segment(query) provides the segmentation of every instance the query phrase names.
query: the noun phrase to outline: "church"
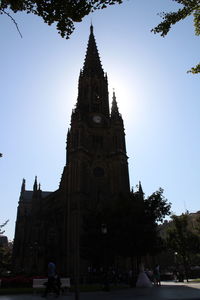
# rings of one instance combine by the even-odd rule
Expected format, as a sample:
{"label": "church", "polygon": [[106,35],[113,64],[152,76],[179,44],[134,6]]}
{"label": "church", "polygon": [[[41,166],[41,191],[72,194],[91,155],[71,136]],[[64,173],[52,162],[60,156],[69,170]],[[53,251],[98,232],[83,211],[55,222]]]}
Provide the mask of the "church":
{"label": "church", "polygon": [[[88,211],[96,211],[109,204],[115,204],[118,198],[129,197],[130,191],[128,164],[123,120],[118,108],[115,92],[113,92],[110,108],[109,104],[108,81],[107,75],[103,69],[97,47],[93,31],[93,27],[91,24],[89,38],[83,67],[80,72],[78,84],[78,95],[76,105],[72,112],[70,127],[67,132],[66,161],[58,188],[55,192],[42,191],[36,177],[32,191],[26,189],[26,184],[23,178],[18,206],[14,241],[13,256],[14,272],[28,274],[46,274],[48,260],[54,260],[60,274],[67,275],[71,277],[87,269],[89,261],[82,259],[81,246],[81,238],[84,232],[84,214]],[[105,233],[107,232],[106,221],[101,219],[101,226]]]}

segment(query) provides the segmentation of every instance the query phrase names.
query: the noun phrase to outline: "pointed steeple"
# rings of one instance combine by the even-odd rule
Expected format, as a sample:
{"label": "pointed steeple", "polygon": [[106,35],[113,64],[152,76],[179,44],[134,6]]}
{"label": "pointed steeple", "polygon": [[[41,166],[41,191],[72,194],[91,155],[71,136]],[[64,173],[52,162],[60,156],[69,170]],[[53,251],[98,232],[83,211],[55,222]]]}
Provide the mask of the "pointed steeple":
{"label": "pointed steeple", "polygon": [[138,199],[143,201],[144,199],[144,194],[141,183],[139,180],[138,192],[138,196],[139,198]]}
{"label": "pointed steeple", "polygon": [[22,182],[21,191],[21,196],[25,191],[25,179],[23,178]]}
{"label": "pointed steeple", "polygon": [[72,121],[78,119],[80,120],[86,117],[86,113],[100,113],[108,118],[110,114],[108,95],[108,83],[107,76],[104,72],[101,63],[96,43],[93,31],[93,24],[90,27],[90,32],[84,64],[83,68],[80,72],[79,81],[78,91],[78,95],[76,107],[72,114]]}
{"label": "pointed steeple", "polygon": [[90,75],[99,74],[104,75],[104,72],[101,63],[97,47],[93,31],[93,26],[91,23],[90,30],[90,34],[86,53],[85,60],[83,68],[83,75]]}
{"label": "pointed steeple", "polygon": [[143,195],[144,195],[143,189],[142,188],[141,181],[139,181],[139,185],[138,192]]}
{"label": "pointed steeple", "polygon": [[116,99],[115,90],[113,90],[113,94],[111,110],[111,118],[115,118],[118,117],[116,118],[120,117],[120,115]]}
{"label": "pointed steeple", "polygon": [[35,176],[35,179],[33,187],[33,191],[37,191],[37,176]]}

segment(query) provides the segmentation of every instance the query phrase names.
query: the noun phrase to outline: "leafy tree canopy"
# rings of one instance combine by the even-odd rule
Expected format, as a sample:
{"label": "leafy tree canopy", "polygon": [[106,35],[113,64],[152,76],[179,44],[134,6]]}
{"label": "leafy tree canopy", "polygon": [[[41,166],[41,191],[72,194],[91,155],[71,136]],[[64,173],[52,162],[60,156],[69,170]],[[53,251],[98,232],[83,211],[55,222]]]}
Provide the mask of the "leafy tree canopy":
{"label": "leafy tree canopy", "polygon": [[82,21],[83,17],[96,10],[105,8],[109,5],[118,4],[122,3],[123,0],[68,0],[20,0],[0,0],[0,13],[2,14],[4,13],[10,16],[6,10],[9,9],[15,13],[19,11],[24,11],[28,13],[32,13],[43,18],[44,22],[49,25],[56,24],[59,34],[63,37],[68,39],[74,30],[74,23]]}
{"label": "leafy tree canopy", "polygon": [[5,227],[9,220],[7,220],[2,224],[0,224],[0,234],[2,234],[6,231],[1,229],[4,227]]}
{"label": "leafy tree canopy", "polygon": [[[82,248],[81,253],[94,262],[96,261],[100,262],[102,259],[102,251],[105,241],[110,262],[116,256],[128,257],[137,256],[142,256],[148,254],[155,254],[163,248],[163,244],[159,235],[157,222],[162,222],[165,216],[170,214],[170,209],[171,205],[163,195],[163,190],[161,188],[146,199],[139,193],[131,193],[129,197],[120,197],[114,201],[114,203],[105,202],[98,211],[96,208],[91,210],[87,210],[83,219],[84,234],[81,242]],[[105,235],[101,232],[102,224],[106,224],[107,231]]]}
{"label": "leafy tree canopy", "polygon": [[[162,17],[163,21],[154,28],[151,30],[155,33],[160,33],[163,38],[167,35],[171,28],[171,26],[184,19],[192,15],[193,16],[195,32],[196,35],[200,35],[200,0],[172,0],[182,5],[182,8],[181,8],[177,10],[179,11],[166,13],[164,12],[159,15]],[[200,73],[200,63],[195,67],[191,68],[190,72],[194,74],[199,73]]]}
{"label": "leafy tree canopy", "polygon": [[[170,227],[168,228],[167,233],[167,245],[169,249],[173,250],[174,253],[176,253],[178,259],[177,263],[181,263],[184,267],[187,280],[188,278],[188,268],[191,261],[191,257],[199,253],[200,245],[200,240],[198,232],[194,228],[190,226],[191,220],[188,212],[185,213],[180,216],[173,215],[172,218],[172,222]],[[198,224],[199,220],[197,220],[197,225]]]}
{"label": "leafy tree canopy", "polygon": [[12,264],[12,256],[13,242],[9,242],[8,245],[0,246],[0,276],[9,274],[7,272],[11,270]]}
{"label": "leafy tree canopy", "polygon": [[[84,17],[90,13],[98,9],[102,9],[115,4],[121,4],[124,0],[67,0],[64,1],[60,0],[0,0],[0,14],[6,14],[12,19],[21,35],[18,26],[13,17],[9,14],[8,9],[15,13],[19,11],[24,11],[27,13],[32,13],[43,18],[44,22],[50,25],[55,23],[58,31],[61,36],[68,39],[74,30],[75,29],[74,22],[81,22]],[[171,28],[171,26],[184,19],[192,15],[194,20],[195,35],[200,35],[200,0],[172,0],[183,6],[178,11],[166,13],[159,13],[163,20],[163,21],[151,30],[155,33],[160,33],[164,37],[166,36]],[[200,73],[200,63],[195,67],[191,68],[189,72],[194,73]]]}
{"label": "leafy tree canopy", "polygon": [[159,190],[155,192],[144,201],[145,207],[145,212],[146,216],[148,216],[152,218],[154,222],[163,222],[165,216],[170,215],[171,202],[170,204],[166,198],[165,198],[163,194],[164,190],[161,188],[159,188]]}
{"label": "leafy tree canopy", "polygon": [[199,252],[200,242],[199,235],[195,231],[195,230],[190,228],[190,224],[189,213],[185,213],[180,216],[173,215],[172,218],[172,225],[168,230],[167,234],[168,236],[167,240],[169,247],[170,248],[180,254],[183,258],[187,257],[191,254],[189,253],[194,253]]}

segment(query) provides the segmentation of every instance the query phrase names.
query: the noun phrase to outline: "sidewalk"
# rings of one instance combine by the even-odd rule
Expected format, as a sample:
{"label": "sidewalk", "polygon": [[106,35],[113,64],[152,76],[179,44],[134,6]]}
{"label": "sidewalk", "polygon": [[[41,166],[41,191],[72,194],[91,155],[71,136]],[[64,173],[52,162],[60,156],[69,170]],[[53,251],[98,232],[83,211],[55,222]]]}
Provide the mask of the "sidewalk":
{"label": "sidewalk", "polygon": [[[81,293],[79,299],[82,300],[143,300],[200,300],[200,283],[184,283],[166,282],[162,282],[162,287],[142,288],[136,288],[130,289],[116,290],[108,292],[100,291],[99,292]],[[33,295],[4,295],[0,296],[0,300],[29,300],[48,299],[50,300],[55,299],[54,295],[50,295],[46,298],[42,298],[40,294],[35,294],[37,295],[31,294]],[[64,299],[69,300],[74,300],[75,298],[74,294],[69,293],[56,299],[64,300]]]}

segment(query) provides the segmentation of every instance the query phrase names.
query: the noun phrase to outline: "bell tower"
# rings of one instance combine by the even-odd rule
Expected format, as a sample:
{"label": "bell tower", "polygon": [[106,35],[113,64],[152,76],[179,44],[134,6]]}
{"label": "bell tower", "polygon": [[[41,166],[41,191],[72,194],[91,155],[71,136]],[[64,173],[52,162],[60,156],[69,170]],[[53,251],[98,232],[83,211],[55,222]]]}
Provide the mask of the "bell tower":
{"label": "bell tower", "polygon": [[112,106],[110,112],[109,104],[107,75],[104,71],[102,67],[93,31],[93,27],[91,24],[89,40],[83,68],[80,72],[78,90],[78,96],[76,106],[72,113],[71,120],[71,127],[68,132],[67,143],[67,168],[71,170],[69,175],[71,179],[69,188],[71,196],[74,193],[81,195],[81,201],[84,207],[84,202],[83,198],[87,198],[88,205],[95,206],[100,201],[111,201],[119,195],[128,195],[130,191],[129,180],[128,165],[126,152],[124,126],[122,117],[118,109],[115,92],[113,92]]}

